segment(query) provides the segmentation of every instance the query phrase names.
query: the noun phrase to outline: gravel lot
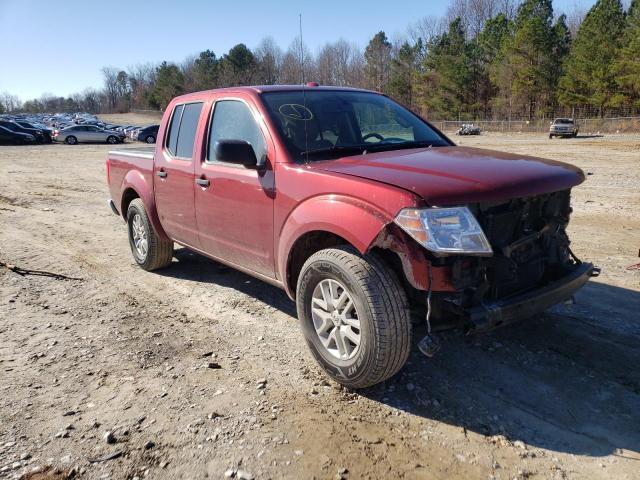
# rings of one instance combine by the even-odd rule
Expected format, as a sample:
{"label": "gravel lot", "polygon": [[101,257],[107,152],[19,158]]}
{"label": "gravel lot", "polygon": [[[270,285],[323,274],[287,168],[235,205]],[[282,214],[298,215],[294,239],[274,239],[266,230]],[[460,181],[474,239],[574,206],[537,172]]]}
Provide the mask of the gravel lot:
{"label": "gravel lot", "polygon": [[640,261],[640,137],[615,137],[548,140],[545,136],[488,134],[478,137],[456,138],[461,144],[536,155],[571,162],[589,172],[586,183],[574,190],[574,215],[570,229],[574,253],[599,265],[604,272],[578,295],[576,305],[563,305],[540,317],[483,336],[465,337],[450,333],[439,356],[430,360],[415,351],[406,367],[392,381],[354,394],[326,380],[307,351],[296,323],[294,306],[281,291],[187,251],[178,249],[173,267],[156,273],[146,273],[132,263],[124,224],[107,209],[104,164],[108,147],[104,145],[0,147],[0,261],[23,269],[48,271],[71,278],[19,273],[0,266],[0,478],[15,478],[39,468],[26,478],[128,478],[213,479],[235,474],[237,478],[566,479],[638,479],[640,458],[640,271],[625,268]]}

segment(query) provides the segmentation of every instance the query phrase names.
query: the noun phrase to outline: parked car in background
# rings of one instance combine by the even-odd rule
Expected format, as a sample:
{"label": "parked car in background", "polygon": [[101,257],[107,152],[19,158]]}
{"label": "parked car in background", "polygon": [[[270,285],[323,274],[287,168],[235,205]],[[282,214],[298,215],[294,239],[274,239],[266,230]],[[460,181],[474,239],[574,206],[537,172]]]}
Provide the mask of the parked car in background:
{"label": "parked car in background", "polygon": [[159,125],[153,125],[142,128],[138,132],[136,138],[139,141],[151,144],[155,143],[159,129]]}
{"label": "parked car in background", "polygon": [[16,123],[12,121],[0,120],[0,126],[4,127],[14,132],[16,132],[33,135],[37,143],[46,143],[50,141],[50,136],[46,134],[41,130],[37,129],[23,127]]}
{"label": "parked car in background", "polygon": [[76,125],[60,130],[54,131],[53,139],[59,142],[63,142],[72,145],[79,143],[107,143],[114,144],[123,142],[125,138],[124,133],[111,130],[106,130],[96,126],[90,125]]}
{"label": "parked car in background", "polygon": [[551,140],[554,136],[565,137],[576,137],[578,133],[578,127],[574,119],[570,118],[556,118],[551,124],[549,132],[549,137]]}
{"label": "parked car in background", "polygon": [[462,124],[461,126],[456,133],[458,134],[456,135],[480,135],[481,129],[480,131],[480,127],[476,126],[473,124]]}
{"label": "parked car in background", "polygon": [[26,144],[34,144],[36,141],[36,137],[31,134],[13,131],[0,125],[0,143],[5,144],[17,145]]}
{"label": "parked car in background", "polygon": [[46,126],[38,123],[21,120],[15,120],[15,123],[25,128],[38,130],[42,131],[45,137],[45,141],[48,143],[52,142],[53,129]]}

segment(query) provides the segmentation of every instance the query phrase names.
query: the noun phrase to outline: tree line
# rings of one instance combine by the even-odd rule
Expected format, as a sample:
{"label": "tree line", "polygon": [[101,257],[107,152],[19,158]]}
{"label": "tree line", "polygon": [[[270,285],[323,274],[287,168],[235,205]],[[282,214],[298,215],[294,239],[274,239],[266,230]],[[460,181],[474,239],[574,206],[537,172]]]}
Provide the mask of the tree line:
{"label": "tree line", "polygon": [[308,80],[327,85],[362,87],[383,92],[431,119],[535,119],[566,115],[582,116],[635,115],[640,114],[640,0],[632,0],[626,10],[620,0],[598,0],[588,12],[573,11],[570,15],[556,15],[550,0],[452,0],[445,18],[427,17],[410,26],[404,38],[390,39],[384,31],[377,32],[363,49],[343,39],[324,44],[314,56],[299,37],[284,51],[269,37],[253,49],[240,42],[220,57],[208,49],[179,63],[165,61],[159,64],[145,64],[123,69],[108,67],[102,69],[104,84],[103,89],[90,89],[66,98],[48,95],[22,103],[10,94],[0,95],[0,111],[50,112],[55,111],[123,112],[133,109],[164,109],[172,98],[184,93],[228,86],[263,84],[299,84]]}

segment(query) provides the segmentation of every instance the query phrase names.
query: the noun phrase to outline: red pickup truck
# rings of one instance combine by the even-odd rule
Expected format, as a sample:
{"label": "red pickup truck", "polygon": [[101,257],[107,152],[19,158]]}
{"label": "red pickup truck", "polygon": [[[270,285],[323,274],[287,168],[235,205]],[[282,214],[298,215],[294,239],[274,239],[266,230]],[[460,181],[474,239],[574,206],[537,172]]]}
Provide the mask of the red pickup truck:
{"label": "red pickup truck", "polygon": [[[125,149],[109,152],[107,170],[111,209],[127,222],[130,246],[136,262],[147,271],[171,265],[174,242],[284,289],[296,303],[302,331],[313,355],[331,377],[352,389],[369,386],[391,377],[402,367],[410,353],[412,324],[418,317],[427,323],[429,333],[438,322],[459,325],[475,332],[531,316],[569,298],[596,272],[591,264],[579,261],[570,250],[566,229],[571,212],[570,189],[585,180],[581,170],[563,163],[525,156],[457,146],[429,123],[381,93],[308,84],[304,86],[237,87],[188,94],[174,99],[168,106],[159,129],[155,151]],[[432,337],[424,337],[421,350],[432,353]]]}

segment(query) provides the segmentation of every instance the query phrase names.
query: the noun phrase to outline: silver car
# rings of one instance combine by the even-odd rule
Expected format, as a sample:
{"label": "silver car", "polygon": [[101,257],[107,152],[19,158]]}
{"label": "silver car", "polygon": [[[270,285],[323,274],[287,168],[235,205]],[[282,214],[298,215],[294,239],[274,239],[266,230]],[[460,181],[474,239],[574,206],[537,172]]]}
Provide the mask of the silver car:
{"label": "silver car", "polygon": [[554,136],[567,137],[576,137],[578,133],[578,127],[574,119],[570,118],[557,118],[551,123],[549,133],[549,137],[551,140]]}
{"label": "silver car", "polygon": [[52,137],[54,141],[63,142],[72,145],[82,142],[93,143],[105,143],[114,144],[123,142],[125,138],[125,133],[110,130],[106,130],[96,126],[90,125],[76,125],[60,130],[55,130]]}

